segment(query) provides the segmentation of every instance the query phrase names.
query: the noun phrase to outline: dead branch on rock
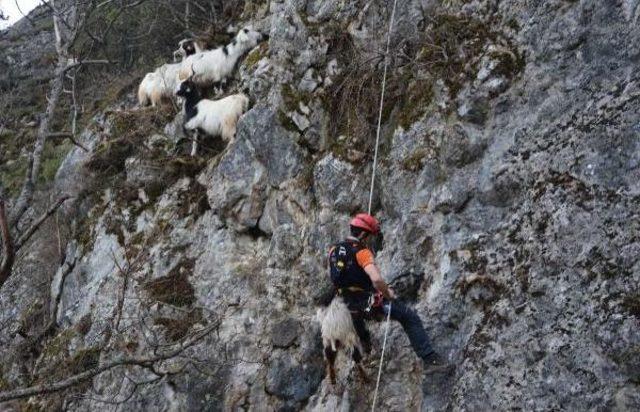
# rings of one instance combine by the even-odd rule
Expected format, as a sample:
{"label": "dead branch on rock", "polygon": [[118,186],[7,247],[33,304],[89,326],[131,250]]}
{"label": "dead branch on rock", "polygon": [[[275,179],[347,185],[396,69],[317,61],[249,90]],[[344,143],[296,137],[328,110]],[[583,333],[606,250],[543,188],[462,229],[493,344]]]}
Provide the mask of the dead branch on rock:
{"label": "dead branch on rock", "polygon": [[16,253],[25,245],[44,222],[52,215],[53,215],[64,202],[70,198],[64,194],[56,203],[49,207],[49,209],[18,237],[17,241],[13,242],[13,238],[11,234],[5,208],[4,200],[0,197],[0,231],[3,247],[3,258],[0,267],[0,289],[11,275]]}
{"label": "dead branch on rock", "polygon": [[74,256],[74,260],[70,262],[65,262],[62,270],[59,287],[55,293],[51,307],[49,317],[49,321],[41,333],[40,333],[31,341],[35,343],[39,342],[46,337],[53,334],[57,327],[57,315],[63,292],[66,279],[76,266],[77,260]]}
{"label": "dead branch on rock", "polygon": [[85,382],[105,372],[115,368],[129,366],[150,367],[162,361],[174,358],[197,343],[219,327],[221,321],[219,319],[211,325],[193,334],[172,348],[149,357],[127,357],[116,359],[54,383],[37,385],[22,389],[13,390],[13,391],[0,392],[0,402],[4,402],[17,399],[27,398],[32,396],[49,394],[61,391]]}
{"label": "dead branch on rock", "polygon": [[4,200],[0,195],[0,232],[3,248],[3,257],[0,266],[0,288],[11,274],[11,271],[15,257],[15,250],[9,229],[6,213]]}
{"label": "dead branch on rock", "polygon": [[[119,387],[119,391],[115,396],[103,397],[99,397],[88,395],[82,395],[78,396],[79,399],[83,399],[105,404],[110,405],[122,405],[130,400],[140,387],[158,382],[164,377],[162,376],[155,376],[149,379],[140,381],[136,380],[125,374]],[[129,386],[131,387],[125,395],[125,396],[119,399],[119,396],[123,386]]]}
{"label": "dead branch on rock", "polygon": [[59,198],[57,202],[50,206],[48,210],[42,215],[26,230],[21,235],[16,242],[15,247],[16,253],[29,240],[38,229],[49,217],[53,215],[64,202],[71,197],[67,195],[64,195]]}

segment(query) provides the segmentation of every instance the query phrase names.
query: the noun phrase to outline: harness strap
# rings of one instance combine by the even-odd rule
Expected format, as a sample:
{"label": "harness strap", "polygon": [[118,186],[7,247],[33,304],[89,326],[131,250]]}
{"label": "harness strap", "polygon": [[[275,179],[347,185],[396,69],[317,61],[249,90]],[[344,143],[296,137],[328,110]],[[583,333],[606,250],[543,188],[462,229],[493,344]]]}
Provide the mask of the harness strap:
{"label": "harness strap", "polygon": [[360,287],[354,286],[349,286],[351,287],[338,288],[338,294],[342,295],[349,292],[365,292],[366,290]]}

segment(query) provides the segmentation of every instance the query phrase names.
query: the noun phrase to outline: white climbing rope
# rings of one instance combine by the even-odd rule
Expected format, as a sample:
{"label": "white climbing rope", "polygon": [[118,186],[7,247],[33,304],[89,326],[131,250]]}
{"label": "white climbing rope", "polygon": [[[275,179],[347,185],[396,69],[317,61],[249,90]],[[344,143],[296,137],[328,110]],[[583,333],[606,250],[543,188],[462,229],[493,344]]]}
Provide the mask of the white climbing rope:
{"label": "white climbing rope", "polygon": [[383,344],[380,361],[379,363],[379,367],[373,401],[371,411],[374,412],[375,410],[377,399],[382,370],[384,355],[386,347],[387,340],[389,328],[391,309],[391,302],[389,302],[387,317],[385,325],[385,330]]}
{"label": "white climbing rope", "polygon": [[375,145],[374,158],[371,181],[368,208],[368,213],[371,214],[373,194],[376,174],[379,144],[381,128],[381,124],[383,108],[386,86],[386,82],[389,59],[389,53],[390,41],[393,28],[397,2],[397,0],[394,0],[394,2],[388,30],[385,56],[385,60],[383,74],[381,95],[378,119],[377,124],[376,141]]}
{"label": "white climbing rope", "polygon": [[[387,36],[387,40],[384,65],[380,103],[377,125],[376,138],[373,164],[369,198],[368,209],[368,213],[371,214],[374,187],[377,167],[378,151],[380,138],[382,114],[386,87],[386,82],[389,60],[389,54],[390,42],[396,12],[397,0],[394,0]],[[391,302],[389,302],[387,317],[385,325],[385,330],[382,350],[379,365],[373,401],[371,411],[375,412],[383,364],[384,357],[388,335],[390,321],[391,307]]]}

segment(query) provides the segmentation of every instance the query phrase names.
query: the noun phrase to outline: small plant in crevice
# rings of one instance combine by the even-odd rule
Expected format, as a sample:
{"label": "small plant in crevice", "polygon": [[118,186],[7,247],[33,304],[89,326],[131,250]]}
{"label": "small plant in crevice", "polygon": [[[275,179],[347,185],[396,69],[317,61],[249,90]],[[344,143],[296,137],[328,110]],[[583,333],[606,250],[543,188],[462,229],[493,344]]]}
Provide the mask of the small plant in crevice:
{"label": "small plant in crevice", "polygon": [[207,211],[211,209],[208,199],[206,187],[205,187],[193,179],[185,192],[180,193],[177,206],[177,216],[180,218],[186,218],[190,216],[196,219],[201,216]]}
{"label": "small plant in crevice", "polygon": [[181,313],[180,316],[175,317],[161,316],[154,319],[154,324],[162,327],[166,336],[170,342],[174,342],[179,341],[187,336],[192,327],[197,324],[203,322],[204,319],[201,308],[196,308],[186,312]]}
{"label": "small plant in crevice", "polygon": [[[98,366],[102,348],[89,346],[76,349],[72,343],[80,336],[75,328],[70,328],[62,331],[45,343],[43,347],[35,367],[35,383],[42,384],[58,381],[72,375],[80,373],[97,366]],[[80,393],[87,389],[91,383],[85,383],[74,388]]]}
{"label": "small plant in crevice", "polygon": [[640,293],[636,292],[635,294],[629,294],[624,297],[622,302],[622,306],[626,312],[640,320]]}
{"label": "small plant in crevice", "polygon": [[161,107],[157,109],[153,108],[131,111],[116,111],[108,112],[111,126],[108,140],[102,141],[85,165],[88,170],[98,175],[111,175],[123,172],[125,168],[125,160],[130,156],[154,153],[144,145],[145,140],[154,133],[162,133],[165,125],[173,118],[172,110],[168,107]]}
{"label": "small plant in crevice", "polygon": [[172,306],[183,307],[192,305],[196,301],[195,290],[189,280],[189,276],[193,273],[195,262],[193,259],[184,259],[179,263],[165,276],[147,282],[143,287],[148,294],[150,300],[167,304]]}
{"label": "small plant in crevice", "polygon": [[246,283],[253,292],[257,294],[263,294],[266,292],[265,279],[261,275],[263,268],[263,264],[260,259],[244,259],[244,260],[233,265],[232,270],[232,274],[240,280]]}
{"label": "small plant in crevice", "polygon": [[[456,96],[466,82],[475,78],[481,60],[485,55],[498,59],[498,64],[494,71],[508,78],[513,78],[523,71],[525,64],[524,56],[517,49],[512,40],[503,33],[496,31],[489,22],[472,17],[449,14],[437,14],[432,20],[423,34],[422,44],[416,56],[416,66],[427,70],[445,82],[452,98]],[[489,49],[489,45],[499,46],[501,51]]]}
{"label": "small plant in crevice", "polygon": [[[511,80],[523,71],[525,64],[524,56],[506,34],[498,31],[487,21],[472,17],[440,13],[429,18],[426,28],[410,39],[404,39],[403,45],[390,51],[385,100],[382,109],[382,122],[396,124],[406,129],[430,110],[436,82],[442,79],[451,98],[455,98],[466,83],[474,79],[478,73],[481,60],[486,57],[496,62],[491,72]],[[334,108],[335,116],[329,135],[334,138],[341,135],[347,136],[351,144],[368,148],[373,142],[380,103],[381,83],[384,59],[381,52],[361,50],[346,33],[338,31],[328,41],[329,45],[328,58],[337,58],[341,72],[327,91],[325,98],[328,107]]]}

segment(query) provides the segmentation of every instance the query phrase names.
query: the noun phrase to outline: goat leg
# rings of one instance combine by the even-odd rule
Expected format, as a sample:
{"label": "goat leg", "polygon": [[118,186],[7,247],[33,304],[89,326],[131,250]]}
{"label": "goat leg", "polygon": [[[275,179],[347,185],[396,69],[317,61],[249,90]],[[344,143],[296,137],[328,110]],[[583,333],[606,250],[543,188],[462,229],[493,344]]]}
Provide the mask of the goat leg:
{"label": "goat leg", "polygon": [[329,375],[330,381],[333,386],[336,382],[335,370],[335,366],[334,365],[337,353],[330,347],[324,347],[324,351],[327,362],[327,371]]}
{"label": "goat leg", "polygon": [[193,157],[197,154],[198,138],[198,129],[195,129],[194,134],[192,145],[191,154],[192,158]]}

